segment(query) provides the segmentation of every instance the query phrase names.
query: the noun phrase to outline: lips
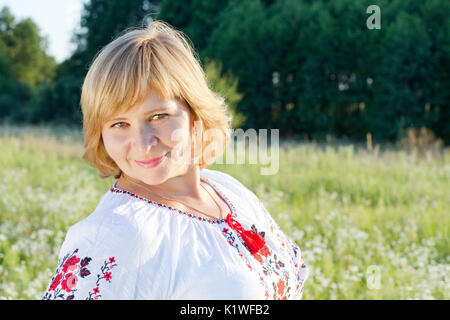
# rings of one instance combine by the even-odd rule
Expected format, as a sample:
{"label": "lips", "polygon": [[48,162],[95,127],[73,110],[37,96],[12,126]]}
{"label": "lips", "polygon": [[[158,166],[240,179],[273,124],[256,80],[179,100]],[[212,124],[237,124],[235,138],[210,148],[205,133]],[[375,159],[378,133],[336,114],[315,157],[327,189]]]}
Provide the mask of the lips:
{"label": "lips", "polygon": [[167,154],[163,154],[165,155],[159,157],[144,161],[140,161],[136,160],[134,161],[140,166],[146,168],[150,168],[155,167],[160,164]]}
{"label": "lips", "polygon": [[163,156],[155,158],[148,160],[143,161],[135,160],[140,163],[147,164],[155,162],[161,159]]}

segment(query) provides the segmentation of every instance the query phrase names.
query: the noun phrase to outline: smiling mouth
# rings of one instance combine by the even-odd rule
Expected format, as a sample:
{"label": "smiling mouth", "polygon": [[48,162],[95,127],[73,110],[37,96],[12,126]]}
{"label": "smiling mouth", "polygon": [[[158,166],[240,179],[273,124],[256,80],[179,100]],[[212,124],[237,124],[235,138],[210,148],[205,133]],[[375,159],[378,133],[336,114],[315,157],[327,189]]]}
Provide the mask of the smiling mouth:
{"label": "smiling mouth", "polygon": [[150,159],[151,160],[142,160],[144,161],[136,160],[136,161],[140,163],[151,163],[159,160],[165,155],[158,157]]}
{"label": "smiling mouth", "polygon": [[161,163],[165,158],[167,155],[167,153],[162,156],[157,158],[155,158],[145,161],[141,161],[135,160],[136,163],[140,166],[146,168],[150,168],[155,167]]}

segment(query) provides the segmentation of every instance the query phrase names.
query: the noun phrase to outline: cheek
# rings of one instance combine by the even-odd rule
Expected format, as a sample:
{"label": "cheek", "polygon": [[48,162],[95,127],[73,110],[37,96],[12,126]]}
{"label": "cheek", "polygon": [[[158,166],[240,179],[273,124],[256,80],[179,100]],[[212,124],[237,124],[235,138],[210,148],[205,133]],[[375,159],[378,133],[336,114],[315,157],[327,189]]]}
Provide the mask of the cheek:
{"label": "cheek", "polygon": [[103,134],[103,140],[106,151],[115,162],[120,162],[124,157],[125,159],[126,154],[124,151],[126,147],[126,137],[121,135],[106,133],[107,134]]}
{"label": "cheek", "polygon": [[182,148],[188,143],[190,138],[190,134],[189,127],[186,126],[185,123],[179,121],[170,124],[161,129],[159,136],[163,144],[167,145],[171,148]]}

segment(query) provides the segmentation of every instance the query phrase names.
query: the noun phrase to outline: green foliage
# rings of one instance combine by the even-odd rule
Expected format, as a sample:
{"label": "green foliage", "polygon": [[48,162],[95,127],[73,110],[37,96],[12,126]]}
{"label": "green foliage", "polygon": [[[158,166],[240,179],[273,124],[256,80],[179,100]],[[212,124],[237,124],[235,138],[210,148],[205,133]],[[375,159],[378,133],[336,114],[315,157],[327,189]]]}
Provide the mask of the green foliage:
{"label": "green foliage", "polygon": [[7,55],[11,63],[10,72],[12,78],[29,86],[34,87],[40,83],[51,80],[53,78],[56,65],[54,58],[50,57],[45,53],[46,47],[45,39],[40,36],[37,25],[30,19],[25,19],[16,23],[8,8],[4,7],[0,13],[0,50]]}
{"label": "green foliage", "polygon": [[239,108],[247,118],[246,127],[261,128],[271,128],[272,118],[270,107],[267,102],[273,100],[273,91],[270,83],[264,80],[270,78],[270,62],[262,49],[268,48],[260,46],[264,36],[266,26],[264,22],[265,16],[264,8],[259,0],[251,0],[247,1],[229,1],[227,6],[222,11],[219,17],[219,24],[212,32],[208,47],[205,51],[208,56],[223,62],[224,72],[229,70],[239,78],[238,91],[245,93]]}
{"label": "green foliage", "polygon": [[0,51],[0,114],[3,118],[16,120],[20,122],[23,118],[26,104],[30,97],[31,93],[29,87],[13,78],[11,73],[12,65],[11,61],[5,51]]}
{"label": "green foliage", "polygon": [[30,109],[28,113],[28,122],[33,123],[55,122],[61,124],[68,124],[66,125],[76,124],[81,126],[82,122],[82,116],[81,109],[79,105],[79,99],[81,92],[82,79],[75,76],[65,75],[67,76],[59,77],[54,83],[43,85],[36,90],[35,90],[33,98],[30,104]]}
{"label": "green foliage", "polygon": [[[120,1],[90,0],[84,4],[81,19],[81,29],[74,36],[74,40],[77,48],[74,54],[66,64],[66,73],[79,76],[84,77],[90,64],[95,56],[101,49],[115,38],[130,28],[141,27],[145,25],[151,17],[152,12],[152,8],[149,1],[141,0]],[[152,1],[152,5],[159,2],[160,1]]]}
{"label": "green foliage", "polygon": [[213,1],[197,0],[178,1],[168,0],[162,0],[159,11],[155,18],[163,20],[181,30],[188,35],[194,46],[194,48],[203,59],[205,56],[204,51],[208,46],[210,36],[212,31],[216,28],[220,21],[220,14],[230,0],[217,0]]}
{"label": "green foliage", "polygon": [[[440,119],[445,118],[444,109],[448,109],[448,82],[437,80],[449,72],[442,72],[439,56],[435,51],[440,50],[430,37],[432,30],[427,24],[426,13],[418,14],[422,9],[422,4],[416,3],[414,8],[411,4],[407,10],[402,10],[397,13],[398,7],[395,8],[397,14],[387,14],[387,19],[393,19],[386,23],[384,41],[380,49],[384,53],[382,63],[374,70],[375,76],[373,90],[373,99],[368,106],[368,115],[371,119],[375,118],[379,121],[367,121],[368,125],[383,138],[402,137],[407,128],[424,126],[435,129],[443,138],[447,134],[436,126]],[[444,4],[440,4],[441,9],[445,8]],[[435,111],[442,108],[440,113]]]}
{"label": "green foliage", "polygon": [[6,6],[0,12],[0,117],[6,119],[16,122],[27,122],[27,111],[34,89],[44,83],[52,81],[54,77],[56,69],[56,63],[54,59],[46,54],[46,40],[39,35],[38,27],[32,20],[26,19],[16,22],[14,18]]}
{"label": "green foliage", "polygon": [[226,103],[229,108],[231,112],[233,117],[232,122],[232,127],[237,128],[241,127],[245,120],[245,116],[237,109],[237,105],[242,98],[242,94],[238,93],[237,90],[238,79],[229,72],[226,76],[221,77],[222,67],[222,63],[206,59],[205,72],[209,85],[213,92],[216,92],[221,95],[225,97]]}
{"label": "green foliage", "polygon": [[[446,16],[450,5],[448,1],[436,0],[426,2],[347,0],[325,1],[307,1],[287,0],[265,1],[255,0],[243,1],[231,0],[217,3],[215,11],[209,7],[209,2],[200,0],[183,2],[163,1],[159,18],[166,20],[183,29],[194,40],[202,56],[223,62],[223,72],[230,71],[239,78],[238,91],[244,94],[237,107],[247,117],[243,128],[281,128],[280,134],[308,134],[319,139],[329,134],[363,140],[367,132],[372,132],[375,140],[400,140],[408,127],[429,127],[448,143],[450,142],[449,109],[448,105],[450,88],[448,68],[449,56],[449,20]],[[366,25],[368,5],[377,4],[381,10],[381,30],[369,30]]]}

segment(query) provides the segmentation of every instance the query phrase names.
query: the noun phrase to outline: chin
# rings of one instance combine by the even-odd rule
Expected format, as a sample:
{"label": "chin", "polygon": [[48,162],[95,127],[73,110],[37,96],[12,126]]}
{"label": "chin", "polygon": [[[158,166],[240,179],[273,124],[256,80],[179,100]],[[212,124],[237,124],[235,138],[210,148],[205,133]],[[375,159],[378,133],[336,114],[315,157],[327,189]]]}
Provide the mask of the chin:
{"label": "chin", "polygon": [[145,183],[149,185],[157,185],[162,183],[168,179],[168,175],[165,171],[161,170],[162,171],[156,170],[151,172],[143,170],[139,170],[135,177]]}

